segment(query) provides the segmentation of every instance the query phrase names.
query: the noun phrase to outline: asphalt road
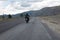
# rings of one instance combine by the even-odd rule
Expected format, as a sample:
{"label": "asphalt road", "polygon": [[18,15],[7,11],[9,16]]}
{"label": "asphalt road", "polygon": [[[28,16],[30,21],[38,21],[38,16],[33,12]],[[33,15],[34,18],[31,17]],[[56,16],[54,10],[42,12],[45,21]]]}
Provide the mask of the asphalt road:
{"label": "asphalt road", "polygon": [[24,18],[15,18],[17,19],[12,19],[5,21],[3,19],[3,22],[0,22],[0,34],[6,31],[7,30],[9,30],[11,28],[15,27],[15,26],[24,22],[24,20],[21,20]]}
{"label": "asphalt road", "polygon": [[23,23],[16,26],[12,28],[1,34],[0,35],[0,40],[53,40],[53,39],[47,30],[41,22],[39,18],[34,18],[30,20],[29,23]]}

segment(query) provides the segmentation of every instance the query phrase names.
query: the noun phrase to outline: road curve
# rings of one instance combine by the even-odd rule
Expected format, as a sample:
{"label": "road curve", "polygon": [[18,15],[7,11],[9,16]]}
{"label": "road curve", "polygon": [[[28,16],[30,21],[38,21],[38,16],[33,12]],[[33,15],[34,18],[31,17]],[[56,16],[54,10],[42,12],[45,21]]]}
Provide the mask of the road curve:
{"label": "road curve", "polygon": [[52,40],[52,38],[47,31],[43,25],[40,21],[39,18],[35,17],[37,18],[32,18],[29,23],[23,23],[16,26],[1,34],[0,35],[0,40]]}

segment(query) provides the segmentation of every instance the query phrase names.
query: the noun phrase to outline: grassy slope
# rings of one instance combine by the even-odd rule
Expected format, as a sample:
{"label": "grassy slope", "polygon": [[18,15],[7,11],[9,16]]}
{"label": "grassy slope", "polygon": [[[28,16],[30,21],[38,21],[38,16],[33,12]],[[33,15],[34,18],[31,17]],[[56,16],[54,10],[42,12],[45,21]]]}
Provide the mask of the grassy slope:
{"label": "grassy slope", "polygon": [[52,16],[44,16],[40,18],[44,18],[42,19],[46,20],[52,23],[59,24],[60,24],[60,15],[56,15]]}
{"label": "grassy slope", "polygon": [[60,15],[56,15],[54,16],[46,16],[40,17],[42,20],[42,22],[47,24],[49,28],[50,28],[54,31],[60,35]]}

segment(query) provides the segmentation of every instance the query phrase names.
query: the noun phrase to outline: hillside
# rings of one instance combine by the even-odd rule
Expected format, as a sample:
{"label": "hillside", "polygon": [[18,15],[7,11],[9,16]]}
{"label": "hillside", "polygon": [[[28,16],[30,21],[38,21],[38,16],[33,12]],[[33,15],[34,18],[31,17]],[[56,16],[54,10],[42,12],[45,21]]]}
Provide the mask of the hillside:
{"label": "hillside", "polygon": [[19,17],[23,15],[23,16],[27,13],[32,16],[50,16],[60,14],[60,6],[56,6],[54,7],[46,7],[39,10],[34,10],[33,12],[33,10],[21,13],[17,13],[16,15],[11,15],[14,17]]}
{"label": "hillside", "polygon": [[56,32],[57,36],[60,36],[60,13],[59,15],[49,16],[43,16],[41,17],[40,15],[40,18],[42,22],[42,23],[46,24],[48,28],[49,28],[55,32]]}
{"label": "hillside", "polygon": [[32,16],[48,16],[46,15],[50,16],[60,14],[60,6],[57,6],[53,7],[46,7],[40,10],[32,11],[25,12],[22,14],[26,13],[30,14]]}

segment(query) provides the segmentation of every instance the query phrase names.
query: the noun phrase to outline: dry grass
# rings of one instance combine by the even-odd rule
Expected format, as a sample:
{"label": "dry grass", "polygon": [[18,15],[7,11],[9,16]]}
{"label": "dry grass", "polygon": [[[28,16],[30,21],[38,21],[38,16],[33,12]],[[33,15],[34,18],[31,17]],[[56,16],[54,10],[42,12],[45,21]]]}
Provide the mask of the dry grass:
{"label": "dry grass", "polygon": [[42,22],[47,24],[49,28],[50,28],[54,31],[55,31],[60,34],[60,15],[57,15],[53,16],[46,16],[40,17],[42,20]]}
{"label": "dry grass", "polygon": [[44,16],[40,18],[44,18],[43,19],[55,24],[60,24],[60,15],[57,15],[53,16]]}
{"label": "dry grass", "polygon": [[12,21],[11,22],[15,20],[19,20],[17,18],[5,19],[0,18],[0,23],[8,22]]}

